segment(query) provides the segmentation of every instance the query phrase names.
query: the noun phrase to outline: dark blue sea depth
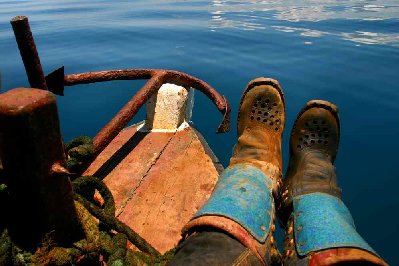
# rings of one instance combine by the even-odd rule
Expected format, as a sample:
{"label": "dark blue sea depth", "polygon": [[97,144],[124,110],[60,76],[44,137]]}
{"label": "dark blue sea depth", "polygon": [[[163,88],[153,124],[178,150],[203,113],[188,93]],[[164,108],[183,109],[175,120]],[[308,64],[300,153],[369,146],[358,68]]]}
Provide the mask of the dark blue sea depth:
{"label": "dark blue sea depth", "polygon": [[[288,163],[288,139],[290,130],[298,111],[310,99],[323,99],[331,101],[339,106],[341,122],[341,142],[336,164],[339,182],[343,189],[343,199],[351,211],[359,232],[376,251],[390,264],[399,266],[399,256],[397,250],[399,235],[399,175],[397,158],[399,147],[399,0],[390,0],[262,1],[258,0],[232,1],[179,0],[91,1],[64,0],[60,1],[0,1],[0,67],[2,92],[17,87],[29,86],[9,21],[16,15],[28,15],[45,73],[64,65],[67,74],[110,69],[137,68],[158,68],[175,69],[203,79],[227,97],[232,107],[233,129],[230,133],[218,135],[214,132],[222,117],[205,96],[196,93],[193,123],[205,137],[219,159],[226,166],[236,139],[235,122],[240,96],[248,81],[261,75],[278,79],[285,92],[287,119],[284,137],[284,165]],[[63,135],[66,142],[79,135],[94,136],[139,88],[144,82],[122,81],[66,88],[65,97],[57,97]],[[143,120],[145,114],[142,110],[135,121]]]}

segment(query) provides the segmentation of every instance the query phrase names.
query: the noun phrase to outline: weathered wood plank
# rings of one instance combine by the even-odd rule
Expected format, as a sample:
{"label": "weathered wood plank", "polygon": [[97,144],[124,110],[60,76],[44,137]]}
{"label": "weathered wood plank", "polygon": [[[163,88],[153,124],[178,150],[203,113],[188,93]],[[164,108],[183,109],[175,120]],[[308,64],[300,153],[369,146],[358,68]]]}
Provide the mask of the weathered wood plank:
{"label": "weathered wood plank", "polygon": [[147,173],[156,162],[162,151],[175,133],[164,133],[150,134],[146,132],[137,132],[135,126],[122,131],[100,155],[93,163],[85,173],[87,175],[93,175],[100,178],[104,178],[104,182],[111,191],[114,197],[116,208],[116,214],[121,213],[126,203]]}
{"label": "weathered wood plank", "polygon": [[212,160],[206,152],[201,142],[192,128],[188,128],[183,131],[177,132],[169,143],[156,163],[151,169],[126,206],[125,210],[117,217],[135,230],[159,251],[163,253],[176,246],[180,238],[181,229],[189,220],[192,216],[202,205],[210,195],[218,178],[218,172]]}
{"label": "weathered wood plank", "polygon": [[91,165],[85,173],[87,175],[95,175],[103,179],[113,194],[117,206],[116,216],[138,233],[156,248],[159,252],[163,253],[175,247],[180,239],[181,229],[209,197],[216,183],[219,173],[223,168],[201,135],[191,127],[175,132],[138,132],[135,127],[130,127],[121,132]]}

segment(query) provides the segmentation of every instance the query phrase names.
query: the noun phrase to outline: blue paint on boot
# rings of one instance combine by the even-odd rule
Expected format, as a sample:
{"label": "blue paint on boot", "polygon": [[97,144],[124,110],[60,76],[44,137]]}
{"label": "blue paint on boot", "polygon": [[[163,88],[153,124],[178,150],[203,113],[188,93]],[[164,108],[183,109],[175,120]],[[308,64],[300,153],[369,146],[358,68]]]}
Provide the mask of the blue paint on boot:
{"label": "blue paint on boot", "polygon": [[313,193],[304,195],[293,197],[294,217],[294,227],[296,248],[299,255],[305,256],[311,252],[330,248],[345,247],[354,247],[366,250],[378,256],[374,250],[369,246],[356,230],[353,219],[348,209],[341,199],[324,193]]}
{"label": "blue paint on boot", "polygon": [[246,164],[242,164],[227,168],[222,173],[210,198],[206,204],[195,214],[194,218],[209,215],[214,215],[226,217],[236,222],[246,229],[255,239],[262,243],[266,240],[271,224],[272,211],[274,213],[274,200],[271,192],[272,188],[272,180],[257,168]]}

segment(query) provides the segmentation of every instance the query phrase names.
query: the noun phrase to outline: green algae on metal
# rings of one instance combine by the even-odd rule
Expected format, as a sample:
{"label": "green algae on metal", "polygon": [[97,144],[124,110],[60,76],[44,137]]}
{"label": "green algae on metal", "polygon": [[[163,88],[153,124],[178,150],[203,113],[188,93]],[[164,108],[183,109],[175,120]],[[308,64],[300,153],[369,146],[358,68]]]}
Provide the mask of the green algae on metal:
{"label": "green algae on metal", "polygon": [[75,173],[80,173],[89,161],[93,158],[94,154],[93,139],[87,136],[82,136],[74,139],[65,145],[66,150],[68,155],[68,158],[65,166],[70,172]]}

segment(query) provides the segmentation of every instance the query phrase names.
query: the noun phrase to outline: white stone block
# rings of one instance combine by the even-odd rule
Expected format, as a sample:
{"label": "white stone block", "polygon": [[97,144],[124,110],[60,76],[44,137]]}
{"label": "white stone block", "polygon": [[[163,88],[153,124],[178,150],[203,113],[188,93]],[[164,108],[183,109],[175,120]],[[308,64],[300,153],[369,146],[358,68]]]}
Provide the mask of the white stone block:
{"label": "white stone block", "polygon": [[193,89],[189,89],[173,84],[166,83],[162,85],[157,94],[151,97],[147,102],[147,116],[145,126],[146,130],[157,131],[175,131],[191,119],[191,115],[193,106],[194,98]]}

